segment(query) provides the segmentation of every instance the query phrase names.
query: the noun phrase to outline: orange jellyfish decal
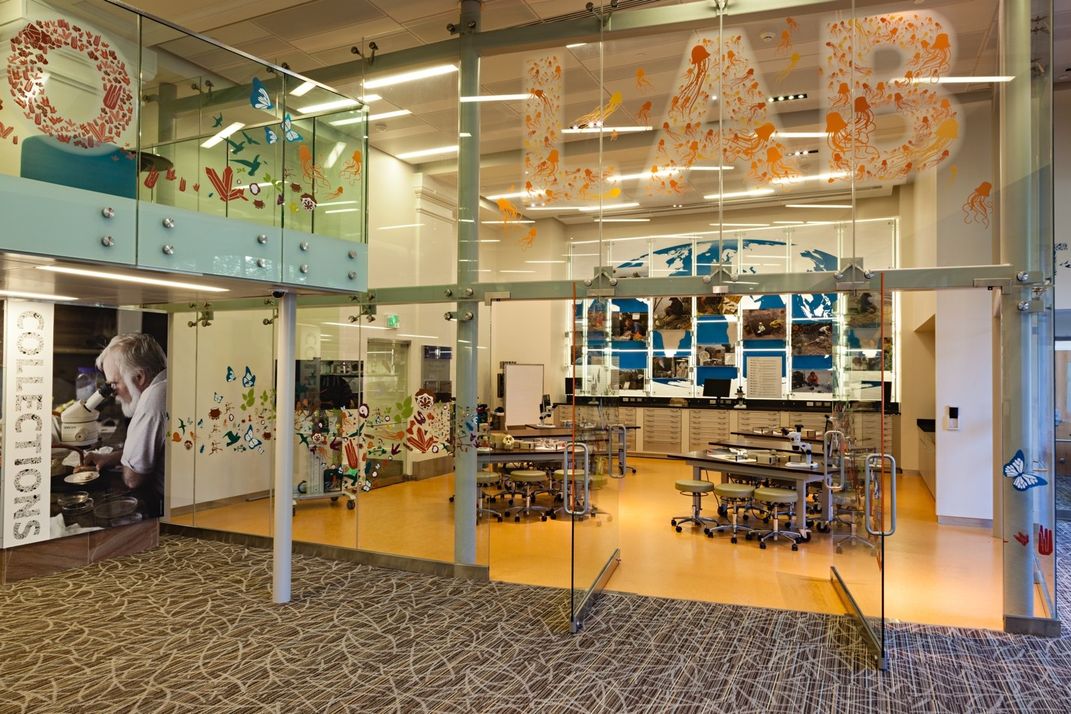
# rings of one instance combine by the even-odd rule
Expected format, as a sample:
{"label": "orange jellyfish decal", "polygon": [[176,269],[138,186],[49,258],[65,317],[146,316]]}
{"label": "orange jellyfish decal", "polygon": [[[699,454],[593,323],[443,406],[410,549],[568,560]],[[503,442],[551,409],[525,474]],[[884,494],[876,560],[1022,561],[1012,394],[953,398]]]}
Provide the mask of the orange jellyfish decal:
{"label": "orange jellyfish decal", "polygon": [[936,77],[948,71],[951,63],[951,43],[947,33],[938,33],[931,44],[925,39],[920,42],[921,49],[921,61],[915,74],[926,74]]}
{"label": "orange jellyfish decal", "polygon": [[653,85],[647,77],[645,71],[642,67],[636,69],[635,77],[636,87],[638,89],[648,87],[653,87]]}
{"label": "orange jellyfish decal", "polygon": [[701,44],[697,44],[692,48],[690,58],[690,66],[687,71],[688,79],[681,91],[673,98],[674,106],[683,112],[688,110],[705,94],[704,87],[709,71],[710,52]]}
{"label": "orange jellyfish decal", "polygon": [[362,168],[362,152],[359,150],[355,150],[349,161],[346,162],[340,172],[340,176],[344,178],[348,178],[355,181],[361,176]]}
{"label": "orange jellyfish decal", "polygon": [[614,91],[606,105],[601,105],[595,109],[588,113],[579,117],[570,124],[574,128],[596,127],[603,126],[606,120],[615,112],[622,102],[622,94],[618,91]]}
{"label": "orange jellyfish decal", "polygon": [[987,181],[983,181],[971,193],[961,208],[964,214],[964,223],[968,224],[975,223],[981,223],[988,229],[990,222],[990,214],[992,210],[992,200],[991,196],[992,184]]}
{"label": "orange jellyfish decal", "polygon": [[646,125],[649,121],[649,115],[653,107],[652,102],[646,100],[637,113],[637,119],[641,125]]}
{"label": "orange jellyfish decal", "polygon": [[503,198],[497,200],[496,203],[503,221],[513,222],[521,219],[522,217],[520,211],[507,199]]}
{"label": "orange jellyfish decal", "polygon": [[537,236],[537,230],[534,226],[521,239],[522,246],[526,248],[531,246]]}
{"label": "orange jellyfish decal", "polygon": [[777,76],[778,82],[782,82],[796,69],[801,59],[799,52],[794,52],[790,57],[788,63]]}
{"label": "orange jellyfish decal", "polygon": [[298,148],[298,152],[304,178],[315,185],[328,184],[327,180],[323,173],[321,168],[314,163],[311,151],[306,143],[301,143]]}

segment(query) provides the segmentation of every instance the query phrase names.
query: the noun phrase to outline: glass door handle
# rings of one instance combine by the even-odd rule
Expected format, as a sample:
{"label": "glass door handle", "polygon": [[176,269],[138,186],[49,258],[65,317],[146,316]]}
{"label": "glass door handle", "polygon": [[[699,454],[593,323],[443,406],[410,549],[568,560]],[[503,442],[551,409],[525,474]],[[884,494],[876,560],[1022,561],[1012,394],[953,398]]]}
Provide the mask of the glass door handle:
{"label": "glass door handle", "polygon": [[[621,479],[625,478],[626,466],[627,440],[627,430],[624,424],[613,425],[608,427],[608,431],[609,450],[607,467],[609,472],[609,476],[613,478]],[[613,436],[617,432],[619,435],[618,450],[621,457],[618,473],[617,474],[612,466],[614,459]]]}
{"label": "glass door handle", "polygon": [[[845,479],[844,445],[846,438],[843,432],[836,430],[829,430],[823,433],[823,465],[826,487],[834,491],[839,491],[843,490]],[[830,466],[833,461],[834,452],[837,454],[837,463],[839,467],[839,482],[834,484],[830,470]]]}
{"label": "glass door handle", "polygon": [[[575,516],[588,514],[590,510],[590,484],[589,461],[589,450],[587,444],[579,442],[570,442],[565,446],[563,477],[563,507],[566,513]],[[573,481],[573,465],[570,459],[570,454],[578,450],[583,452],[583,467],[582,471],[583,481],[583,509],[573,510],[573,499],[576,495],[570,493],[570,485]]]}
{"label": "glass door handle", "polygon": [[[866,456],[865,467],[864,497],[865,509],[865,526],[868,533],[875,536],[890,537],[896,532],[896,490],[897,480],[895,459],[892,455],[883,453],[873,453]],[[874,466],[879,465],[885,460],[889,461],[891,466],[890,503],[891,507],[890,516],[890,527],[889,531],[881,530],[875,530],[871,527],[872,513],[872,480]],[[879,483],[879,492],[883,485]]]}

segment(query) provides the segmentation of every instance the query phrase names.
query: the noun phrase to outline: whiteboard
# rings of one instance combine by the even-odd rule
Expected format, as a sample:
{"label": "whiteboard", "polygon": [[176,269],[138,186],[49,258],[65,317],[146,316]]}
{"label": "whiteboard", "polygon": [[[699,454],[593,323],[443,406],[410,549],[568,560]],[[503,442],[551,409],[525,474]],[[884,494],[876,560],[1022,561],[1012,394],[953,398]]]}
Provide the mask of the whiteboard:
{"label": "whiteboard", "polygon": [[505,427],[539,423],[540,409],[543,392],[543,378],[544,366],[540,364],[505,364],[504,369],[504,395]]}

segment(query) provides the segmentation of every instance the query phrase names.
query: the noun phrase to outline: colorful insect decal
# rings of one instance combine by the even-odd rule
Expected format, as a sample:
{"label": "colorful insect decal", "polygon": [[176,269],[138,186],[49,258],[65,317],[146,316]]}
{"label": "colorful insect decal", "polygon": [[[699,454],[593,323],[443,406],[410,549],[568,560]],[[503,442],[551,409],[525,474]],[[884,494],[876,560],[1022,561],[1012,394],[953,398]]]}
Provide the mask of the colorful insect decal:
{"label": "colorful insect decal", "polygon": [[987,229],[990,224],[990,214],[992,210],[992,183],[983,180],[970,194],[961,208],[964,215],[963,221],[967,224],[982,223]]}
{"label": "colorful insect decal", "polygon": [[1022,450],[1020,448],[1008,463],[1004,464],[1003,471],[1005,477],[1012,479],[1012,485],[1016,490],[1022,492],[1037,487],[1047,485],[1047,481],[1039,475],[1025,471],[1025,458]]}
{"label": "colorful insect decal", "polygon": [[268,111],[272,110],[274,106],[268,93],[263,84],[259,78],[254,77],[252,80],[252,88],[250,98],[250,104],[255,109]]}
{"label": "colorful insect decal", "polygon": [[303,141],[303,136],[293,128],[292,118],[290,113],[285,113],[281,127],[287,142],[299,142]]}

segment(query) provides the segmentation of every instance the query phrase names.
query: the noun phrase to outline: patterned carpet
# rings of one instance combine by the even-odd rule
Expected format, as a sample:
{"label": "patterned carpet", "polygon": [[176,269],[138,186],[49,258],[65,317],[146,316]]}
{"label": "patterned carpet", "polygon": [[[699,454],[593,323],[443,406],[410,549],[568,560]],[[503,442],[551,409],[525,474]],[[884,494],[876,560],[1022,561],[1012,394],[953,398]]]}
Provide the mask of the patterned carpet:
{"label": "patterned carpet", "polygon": [[[456,712],[966,712],[1066,712],[1071,710],[1071,637],[1052,640],[1008,636],[997,632],[900,625],[891,628],[891,673],[870,671],[847,618],[613,594],[603,595],[579,636],[565,635],[566,601],[562,591],[495,583],[475,583],[295,556],[295,604],[278,607],[270,604],[270,553],[207,541],[167,536],[157,551],[0,589],[0,712]],[[1059,539],[1066,544],[1071,538],[1071,525],[1062,524]]]}

